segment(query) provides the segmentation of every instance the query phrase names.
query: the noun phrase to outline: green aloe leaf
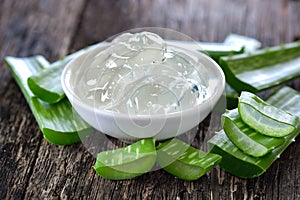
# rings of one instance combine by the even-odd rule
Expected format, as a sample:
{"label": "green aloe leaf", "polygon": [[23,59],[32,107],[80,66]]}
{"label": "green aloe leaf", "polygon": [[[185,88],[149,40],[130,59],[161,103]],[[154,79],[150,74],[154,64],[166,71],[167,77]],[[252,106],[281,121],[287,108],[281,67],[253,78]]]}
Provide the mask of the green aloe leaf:
{"label": "green aloe leaf", "polygon": [[156,157],[155,140],[149,138],[147,139],[143,139],[137,142],[126,147],[114,150],[101,152],[97,155],[97,159],[94,168],[98,175],[102,177],[107,179],[118,180],[129,179],[143,174],[151,170],[155,163]]}
{"label": "green aloe leaf", "polygon": [[44,70],[42,70],[34,74],[28,78],[28,85],[31,90],[35,95],[35,96],[44,101],[50,103],[56,103],[58,102],[65,97],[65,95],[61,85],[61,75],[64,68],[71,60],[79,56],[89,50],[97,47],[107,45],[105,44],[107,43],[103,42],[88,47],[71,54],[60,60],[53,63]]}
{"label": "green aloe leaf", "polygon": [[239,92],[244,91],[249,91],[255,93],[278,85],[292,79],[300,76],[300,42],[292,43],[274,47],[243,54],[225,57],[221,57],[219,62],[224,71],[227,81],[235,90]]}
{"label": "green aloe leaf", "polygon": [[280,145],[284,142],[284,138],[277,138],[265,136],[251,128],[243,122],[238,113],[238,109],[228,111],[222,115],[222,120],[223,128],[227,136],[235,146],[236,146],[246,154],[257,157],[263,156],[271,151],[276,147]]}
{"label": "green aloe leaf", "polygon": [[55,104],[50,104],[42,101],[37,98],[31,91],[28,86],[27,82],[27,78],[46,68],[50,66],[47,60],[41,56],[33,56],[35,57],[26,58],[6,57],[5,61],[12,74],[14,78],[18,84],[28,103],[33,114],[46,140],[54,144],[61,145],[67,145],[75,143],[80,141],[79,133],[81,137],[82,136],[89,134],[93,129],[80,118],[73,110],[71,105],[67,99],[65,99]]}
{"label": "green aloe leaf", "polygon": [[204,152],[192,147],[176,138],[160,144],[157,148],[157,161],[162,168],[169,173],[181,179],[188,180],[194,180],[198,179],[218,164],[221,160],[221,156],[211,153]]}
{"label": "green aloe leaf", "polygon": [[242,92],[239,100],[238,109],[242,120],[249,126],[262,134],[269,136],[276,137],[283,137],[295,131],[299,122],[298,116],[293,115],[267,103],[255,95],[249,92]]}
{"label": "green aloe leaf", "polygon": [[[222,160],[219,165],[225,170],[233,175],[245,178],[249,178],[256,177],[264,173],[275,160],[280,157],[280,154],[293,142],[300,132],[299,123],[296,131],[284,137],[285,140],[284,143],[274,149],[269,153],[264,156],[260,157],[255,157],[247,155],[232,143],[223,130],[216,134],[213,138],[208,141],[208,146],[212,153],[218,154],[222,156]],[[296,115],[300,117],[300,93],[288,87],[284,87],[273,94],[267,99],[267,103],[268,103],[281,109]]]}

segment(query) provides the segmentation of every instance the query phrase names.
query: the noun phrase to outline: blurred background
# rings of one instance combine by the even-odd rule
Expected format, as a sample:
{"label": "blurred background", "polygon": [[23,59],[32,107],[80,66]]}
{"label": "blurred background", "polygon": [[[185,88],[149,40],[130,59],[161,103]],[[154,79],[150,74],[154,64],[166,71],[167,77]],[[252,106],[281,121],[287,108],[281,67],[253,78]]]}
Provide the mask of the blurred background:
{"label": "blurred background", "polygon": [[[101,41],[119,32],[138,27],[155,26],[173,29],[186,34],[196,40],[207,42],[222,42],[229,33],[236,33],[256,38],[262,42],[263,46],[276,45],[285,42],[289,42],[300,38],[300,2],[296,0],[194,0],[81,0],[31,0],[21,1],[1,0],[0,5],[0,11],[1,21],[0,25],[1,33],[0,44],[2,48],[8,44],[15,45],[22,39],[23,49],[19,54],[24,55],[45,53],[48,58],[52,59],[90,44]],[[36,46],[43,46],[42,49]]]}

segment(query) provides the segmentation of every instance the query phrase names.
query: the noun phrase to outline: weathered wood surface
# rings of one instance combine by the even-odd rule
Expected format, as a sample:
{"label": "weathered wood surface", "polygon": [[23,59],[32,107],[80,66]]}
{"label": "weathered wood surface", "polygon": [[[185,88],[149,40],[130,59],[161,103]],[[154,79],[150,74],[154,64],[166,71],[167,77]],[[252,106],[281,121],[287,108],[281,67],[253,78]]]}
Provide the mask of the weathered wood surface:
{"label": "weathered wood surface", "polygon": [[[2,0],[0,4],[0,120],[0,199],[285,199],[300,199],[300,156],[299,139],[287,149],[280,159],[273,164],[264,175],[257,178],[245,180],[232,176],[217,167],[203,177],[196,181],[190,182],[179,180],[161,170],[149,173],[131,180],[121,181],[113,181],[105,180],[96,175],[92,168],[95,159],[81,143],[65,147],[56,146],[46,142],[43,138],[26,102],[20,91],[3,62],[3,58],[7,55],[20,56],[28,56],[38,54],[42,54],[51,61],[90,44],[100,41],[114,34],[134,27],[155,26],[170,28],[183,32],[197,40],[211,42],[220,42],[231,32],[258,38],[266,46],[289,42],[300,38],[300,1],[294,0],[185,0],[141,0],[137,1],[121,0],[116,1],[94,0],[63,0],[59,1],[43,0],[28,0],[24,1]],[[288,83],[300,92],[300,79]],[[206,123],[200,126],[197,137],[200,138],[205,132]]]}

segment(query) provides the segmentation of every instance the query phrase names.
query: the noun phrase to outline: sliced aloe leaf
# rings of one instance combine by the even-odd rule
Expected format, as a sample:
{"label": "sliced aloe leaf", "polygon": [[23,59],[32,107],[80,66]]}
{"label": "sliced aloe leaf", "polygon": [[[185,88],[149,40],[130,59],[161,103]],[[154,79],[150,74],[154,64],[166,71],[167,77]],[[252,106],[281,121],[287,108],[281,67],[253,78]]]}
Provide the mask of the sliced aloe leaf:
{"label": "sliced aloe leaf", "polygon": [[295,131],[297,127],[299,120],[297,116],[293,115],[267,103],[255,95],[249,92],[242,92],[239,100],[238,109],[242,120],[249,126],[262,134],[269,136],[276,137],[283,137]]}
{"label": "sliced aloe leaf", "polygon": [[98,44],[85,48],[67,56],[64,58],[51,64],[47,69],[39,71],[28,78],[28,83],[29,87],[34,94],[40,99],[46,102],[51,103],[56,103],[58,102],[65,97],[65,96],[64,92],[61,86],[61,75],[64,68],[71,60],[86,52],[86,51],[96,47],[102,46],[106,44],[107,43],[103,42]]}
{"label": "sliced aloe leaf", "polygon": [[67,145],[75,143],[80,141],[79,133],[81,137],[90,133],[93,129],[87,124],[74,112],[70,103],[66,99],[60,102],[55,104],[51,104],[44,102],[40,100],[32,93],[27,84],[27,79],[34,74],[42,70],[46,67],[49,67],[49,63],[41,56],[33,56],[35,57],[26,58],[6,57],[5,61],[13,76],[20,88],[25,97],[46,140],[54,144],[61,145]]}
{"label": "sliced aloe leaf", "polygon": [[28,78],[28,85],[32,92],[40,99],[46,102],[53,103],[60,101],[63,97],[64,99],[65,95],[60,85],[56,84],[60,81],[61,74],[64,67],[69,61],[69,59],[65,59],[56,62],[52,64],[50,68],[43,70],[36,74]]}
{"label": "sliced aloe leaf", "polygon": [[228,111],[222,115],[222,120],[223,128],[227,136],[235,146],[236,146],[246,154],[256,157],[262,156],[268,153],[276,147],[280,145],[284,142],[284,138],[277,138],[265,136],[251,128],[243,122],[238,113],[238,109]]}
{"label": "sliced aloe leaf", "polygon": [[183,142],[177,139],[173,139],[166,142],[160,144],[157,148],[157,161],[162,168],[169,173],[181,179],[188,180],[194,180],[198,179],[218,164],[221,160],[221,156],[215,154],[204,152],[194,148]]}
{"label": "sliced aloe leaf", "polygon": [[276,86],[292,79],[300,76],[300,42],[297,42],[288,44],[247,53],[233,56],[221,57],[219,62],[224,71],[226,78],[227,82],[238,92],[245,91],[250,91],[254,93]]}
{"label": "sliced aloe leaf", "polygon": [[[227,136],[223,130],[216,134],[213,138],[208,141],[208,145],[210,152],[221,155],[222,159],[219,165],[226,171],[236,176],[245,178],[249,178],[256,177],[264,173],[277,158],[279,158],[281,153],[293,142],[300,132],[299,126],[298,124],[298,129],[294,132],[283,138],[285,139],[284,143],[274,149],[269,153],[264,156],[260,157],[255,157],[247,155],[234,145]],[[284,87],[273,94],[268,98],[267,102],[272,105],[291,113],[300,116],[299,106],[300,98],[300,93],[290,88]],[[289,101],[282,101],[286,98]]]}
{"label": "sliced aloe leaf", "polygon": [[102,177],[107,179],[118,180],[129,179],[143,174],[151,170],[155,163],[156,159],[155,139],[143,139],[137,142],[126,147],[114,150],[101,152],[97,155],[97,159],[94,168],[98,175]]}
{"label": "sliced aloe leaf", "polygon": [[[260,48],[261,47],[261,43],[257,40],[255,38],[251,38],[246,36],[235,34],[229,34],[225,39],[223,44],[228,45],[235,46],[239,46],[244,47],[244,51],[247,52],[252,52]],[[239,92],[238,92],[234,89],[227,83],[225,88],[227,104],[227,109],[233,109],[237,107],[238,105],[238,98],[240,94]]]}

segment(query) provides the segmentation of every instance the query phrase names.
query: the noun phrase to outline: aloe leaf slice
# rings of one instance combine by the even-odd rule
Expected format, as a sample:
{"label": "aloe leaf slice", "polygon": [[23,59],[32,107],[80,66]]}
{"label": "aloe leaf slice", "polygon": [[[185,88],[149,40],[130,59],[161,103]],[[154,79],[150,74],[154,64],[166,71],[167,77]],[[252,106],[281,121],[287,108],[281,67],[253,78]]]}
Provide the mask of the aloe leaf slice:
{"label": "aloe leaf slice", "polygon": [[52,64],[50,68],[43,70],[32,76],[28,78],[28,85],[32,92],[40,99],[46,102],[51,103],[55,103],[59,101],[65,97],[65,96],[64,92],[59,84],[57,84],[60,80],[61,74],[64,67],[69,61],[69,59],[65,59],[56,62]]}
{"label": "aloe leaf slice", "polygon": [[249,92],[242,92],[239,100],[238,109],[242,120],[249,126],[262,134],[273,137],[283,137],[295,131],[297,127],[299,121],[298,117],[269,104],[264,101],[255,95]]}
{"label": "aloe leaf slice", "polygon": [[[236,176],[244,178],[251,178],[256,177],[264,173],[270,166],[291,143],[295,141],[295,139],[299,134],[300,132],[299,123],[296,131],[284,137],[285,140],[284,143],[274,149],[269,153],[264,156],[260,157],[255,157],[247,155],[234,145],[231,141],[227,136],[223,130],[216,134],[213,138],[208,141],[208,145],[210,152],[221,155],[222,159],[219,165],[226,171]],[[268,98],[267,103],[277,107],[293,114],[300,116],[299,106],[300,104],[300,94],[299,92],[287,87],[284,87],[273,94]]]}
{"label": "aloe leaf slice", "polygon": [[278,85],[292,79],[300,76],[300,42],[292,43],[256,51],[232,56],[222,57],[220,59],[220,66],[222,67],[226,77],[227,82],[237,91],[240,92],[244,90],[249,91],[255,93]]}
{"label": "aloe leaf slice", "polygon": [[97,47],[107,45],[105,44],[107,43],[103,42],[88,47],[69,55],[64,58],[53,63],[48,67],[44,70],[42,70],[34,74],[28,78],[28,85],[32,92],[40,99],[46,102],[51,103],[56,103],[58,102],[65,97],[64,91],[63,90],[61,86],[61,75],[64,68],[71,60],[79,56],[89,50]]}
{"label": "aloe leaf slice", "polygon": [[238,113],[238,109],[228,111],[222,115],[222,120],[223,128],[227,136],[235,146],[236,146],[246,154],[251,156],[258,157],[265,155],[284,142],[284,138],[277,138],[265,136],[251,128],[243,122]]}
{"label": "aloe leaf slice", "polygon": [[50,142],[54,144],[61,145],[67,145],[75,143],[80,141],[79,133],[82,137],[85,135],[90,134],[93,129],[78,116],[73,110],[71,105],[67,99],[55,104],[51,104],[44,102],[40,100],[32,93],[27,84],[27,79],[34,74],[42,70],[47,67],[49,67],[49,63],[41,56],[33,56],[35,57],[26,58],[6,57],[5,61],[13,76],[20,88],[25,97],[36,120],[42,132],[45,139]]}
{"label": "aloe leaf slice", "polygon": [[146,138],[148,139],[143,139],[136,142],[126,147],[117,149],[115,150],[105,151],[98,154],[96,162],[94,168],[98,175],[104,178],[114,180],[120,180],[133,178],[137,176],[141,175],[151,170],[155,163],[156,157],[155,140],[151,138]]}
{"label": "aloe leaf slice", "polygon": [[204,152],[192,147],[185,143],[175,138],[175,139],[170,140],[160,144],[157,148],[157,161],[162,168],[169,173],[181,179],[188,180],[194,180],[198,179],[218,164],[221,160],[221,156],[211,153]]}

